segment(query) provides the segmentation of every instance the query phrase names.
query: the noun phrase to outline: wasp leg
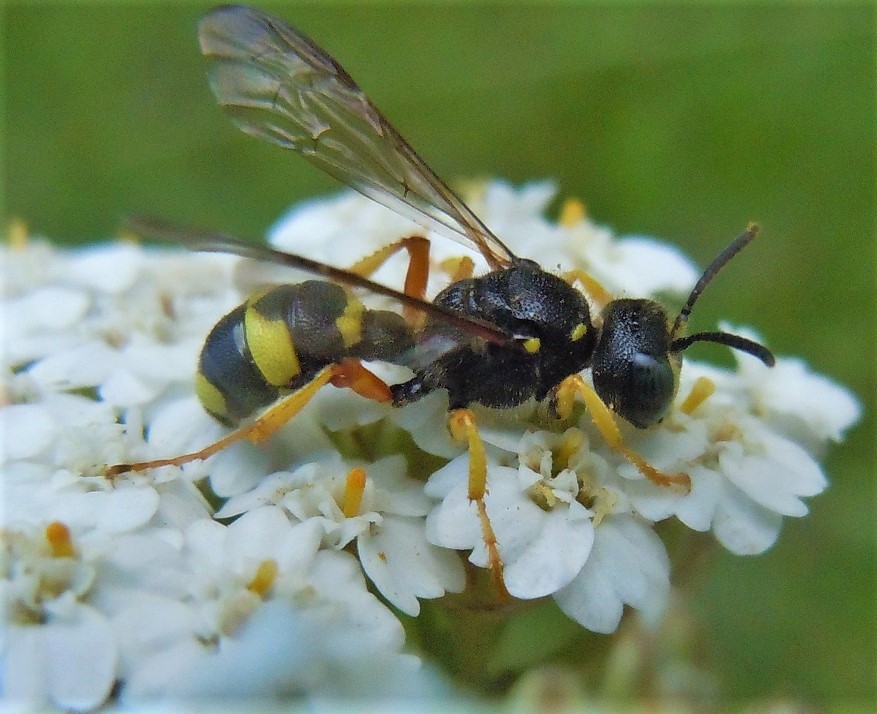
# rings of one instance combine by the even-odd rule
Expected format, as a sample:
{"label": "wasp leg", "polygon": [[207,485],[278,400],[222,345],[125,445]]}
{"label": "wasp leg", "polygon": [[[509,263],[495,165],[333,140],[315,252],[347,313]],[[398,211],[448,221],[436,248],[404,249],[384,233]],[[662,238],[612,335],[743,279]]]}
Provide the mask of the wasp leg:
{"label": "wasp leg", "polygon": [[234,443],[245,439],[255,443],[263,443],[292,418],[313,398],[319,389],[329,383],[335,386],[349,388],[365,397],[378,401],[392,402],[392,395],[389,386],[353,359],[323,368],[309,383],[270,406],[254,423],[239,428],[215,442],[200,450],[175,457],[127,464],[121,464],[105,467],[105,477],[112,478],[126,472],[139,471],[166,466],[180,466],[193,461],[206,459]]}
{"label": "wasp leg", "polygon": [[563,381],[557,388],[557,411],[562,416],[568,416],[571,410],[574,394],[580,395],[592,417],[593,421],[607,445],[624,456],[651,482],[663,487],[677,487],[688,493],[692,487],[688,474],[665,474],[649,464],[641,457],[624,444],[621,433],[609,409],[600,398],[594,389],[578,375],[572,375]]}
{"label": "wasp leg", "polygon": [[[371,277],[384,263],[401,250],[407,250],[409,255],[409,262],[404,285],[404,292],[408,295],[424,300],[429,273],[429,240],[420,236],[413,235],[394,242],[361,259],[350,267],[350,271],[365,277]],[[422,315],[412,307],[404,305],[402,314],[407,324],[414,325]]]}
{"label": "wasp leg", "polygon": [[460,442],[467,442],[469,455],[468,497],[476,506],[484,544],[488,551],[489,565],[500,594],[504,597],[508,596],[503,577],[503,565],[497,547],[497,540],[487,512],[484,498],[487,491],[487,461],[483,442],[478,431],[475,416],[469,409],[461,408],[452,411],[449,416],[449,429],[454,439]]}
{"label": "wasp leg", "polygon": [[363,366],[357,359],[346,359],[330,368],[332,373],[329,381],[334,386],[341,388],[348,388],[366,398],[381,402],[390,403],[394,400],[389,386],[382,380]]}
{"label": "wasp leg", "polygon": [[587,295],[593,302],[600,311],[613,299],[611,294],[594,278],[586,272],[580,269],[573,269],[563,273],[561,278],[572,285],[576,280],[583,286]]}

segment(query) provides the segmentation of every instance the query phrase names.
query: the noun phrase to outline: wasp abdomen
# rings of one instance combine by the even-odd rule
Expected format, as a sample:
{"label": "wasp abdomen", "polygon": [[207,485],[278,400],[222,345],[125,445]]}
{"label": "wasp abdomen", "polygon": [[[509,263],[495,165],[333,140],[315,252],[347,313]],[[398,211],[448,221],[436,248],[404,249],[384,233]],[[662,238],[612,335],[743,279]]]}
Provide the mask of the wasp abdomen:
{"label": "wasp abdomen", "polygon": [[201,351],[196,387],[198,396],[206,410],[223,423],[235,424],[272,403],[281,395],[310,381],[321,368],[348,358],[392,360],[413,345],[411,332],[402,317],[393,312],[368,310],[355,298],[338,285],[322,281],[307,281],[299,284],[277,286],[254,296],[222,318],[209,334]]}

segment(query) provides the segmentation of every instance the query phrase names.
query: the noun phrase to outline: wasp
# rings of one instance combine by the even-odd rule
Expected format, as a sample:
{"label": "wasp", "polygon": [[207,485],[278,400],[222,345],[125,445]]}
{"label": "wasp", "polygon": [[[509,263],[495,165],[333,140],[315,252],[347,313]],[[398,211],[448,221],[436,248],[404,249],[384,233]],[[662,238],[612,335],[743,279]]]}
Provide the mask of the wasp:
{"label": "wasp", "polygon": [[[402,407],[440,388],[448,392],[450,432],[469,450],[468,496],[475,505],[492,566],[501,584],[502,564],[485,506],[487,460],[471,404],[507,409],[532,399],[552,405],[559,416],[568,416],[575,396],[581,397],[605,440],[657,485],[689,489],[688,476],[659,472],[624,444],[613,414],[644,430],[666,416],[678,389],[681,353],[694,342],[710,340],[751,354],[770,366],[775,360],[768,349],[753,341],[720,331],[681,335],[696,300],[718,271],[757,235],[751,225],[708,266],[673,323],[660,303],[646,299],[613,299],[594,317],[587,298],[573,283],[600,286],[579,271],[557,277],[532,260],[515,255],[421,159],[340,65],[310,39],[281,20],[257,9],[224,5],[206,14],[199,23],[200,47],[210,63],[211,86],[219,103],[242,131],[301,154],[313,164],[369,198],[477,250],[487,262],[490,272],[476,277],[463,261],[450,283],[431,302],[424,299],[429,269],[429,241],[417,235],[400,239],[345,270],[219,234],[179,228],[153,219],[134,219],[133,226],[143,234],[178,241],[197,249],[229,252],[308,271],[321,279],[273,287],[253,296],[220,320],[207,337],[197,366],[196,393],[207,412],[237,430],[201,451],[172,458],[108,467],[109,475],[204,459],[240,438],[262,442],[290,419],[326,384],[349,388],[370,399]],[[410,259],[403,292],[373,282],[370,277],[392,254],[407,250]],[[386,384],[361,363],[376,359],[410,368],[414,376],[399,384]],[[356,287],[391,298],[403,309],[396,311],[369,309],[352,293]],[[579,374],[591,368],[593,388]]]}

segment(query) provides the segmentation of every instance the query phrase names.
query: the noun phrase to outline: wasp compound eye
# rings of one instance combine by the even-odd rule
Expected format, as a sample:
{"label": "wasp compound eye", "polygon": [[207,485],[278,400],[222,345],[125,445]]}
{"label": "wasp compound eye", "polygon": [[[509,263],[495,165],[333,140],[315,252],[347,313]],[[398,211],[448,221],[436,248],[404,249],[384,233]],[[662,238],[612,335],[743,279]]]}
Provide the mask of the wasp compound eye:
{"label": "wasp compound eye", "polygon": [[658,357],[642,353],[636,353],[625,359],[617,359],[605,369],[598,369],[595,363],[593,374],[595,388],[601,398],[614,411],[635,426],[639,428],[645,428],[657,422],[664,416],[676,392],[676,378],[675,371],[666,357]]}

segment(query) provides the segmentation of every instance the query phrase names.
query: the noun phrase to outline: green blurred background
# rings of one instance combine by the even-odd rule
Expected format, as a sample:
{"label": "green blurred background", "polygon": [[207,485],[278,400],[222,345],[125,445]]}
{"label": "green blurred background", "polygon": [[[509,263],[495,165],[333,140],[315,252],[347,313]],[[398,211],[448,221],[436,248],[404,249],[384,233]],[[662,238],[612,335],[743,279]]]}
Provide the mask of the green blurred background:
{"label": "green blurred background", "polygon": [[[875,233],[874,11],[869,5],[779,4],[662,6],[658,4],[271,4],[264,7],[290,20],[331,50],[441,176],[448,178],[495,176],[518,182],[551,176],[564,196],[581,196],[594,217],[621,232],[653,233],[681,246],[703,265],[751,219],[763,224],[763,236],[711,288],[695,314],[694,328],[709,329],[721,318],[756,325],[776,353],[803,355],[813,367],[854,388],[869,410],[874,401]],[[188,3],[6,3],[3,8],[5,216],[22,216],[34,230],[62,243],[106,240],[124,215],[140,211],[256,237],[293,201],[334,191],[336,184],[293,155],[239,133],[216,106],[208,90],[195,37],[195,21],[207,5]],[[827,459],[831,488],[813,501],[810,518],[787,521],[777,546],[760,558],[721,556],[694,600],[729,697],[790,697],[811,701],[871,701],[875,693],[875,566],[874,419],[869,412],[862,424]],[[723,361],[724,351],[704,346],[696,354]]]}

